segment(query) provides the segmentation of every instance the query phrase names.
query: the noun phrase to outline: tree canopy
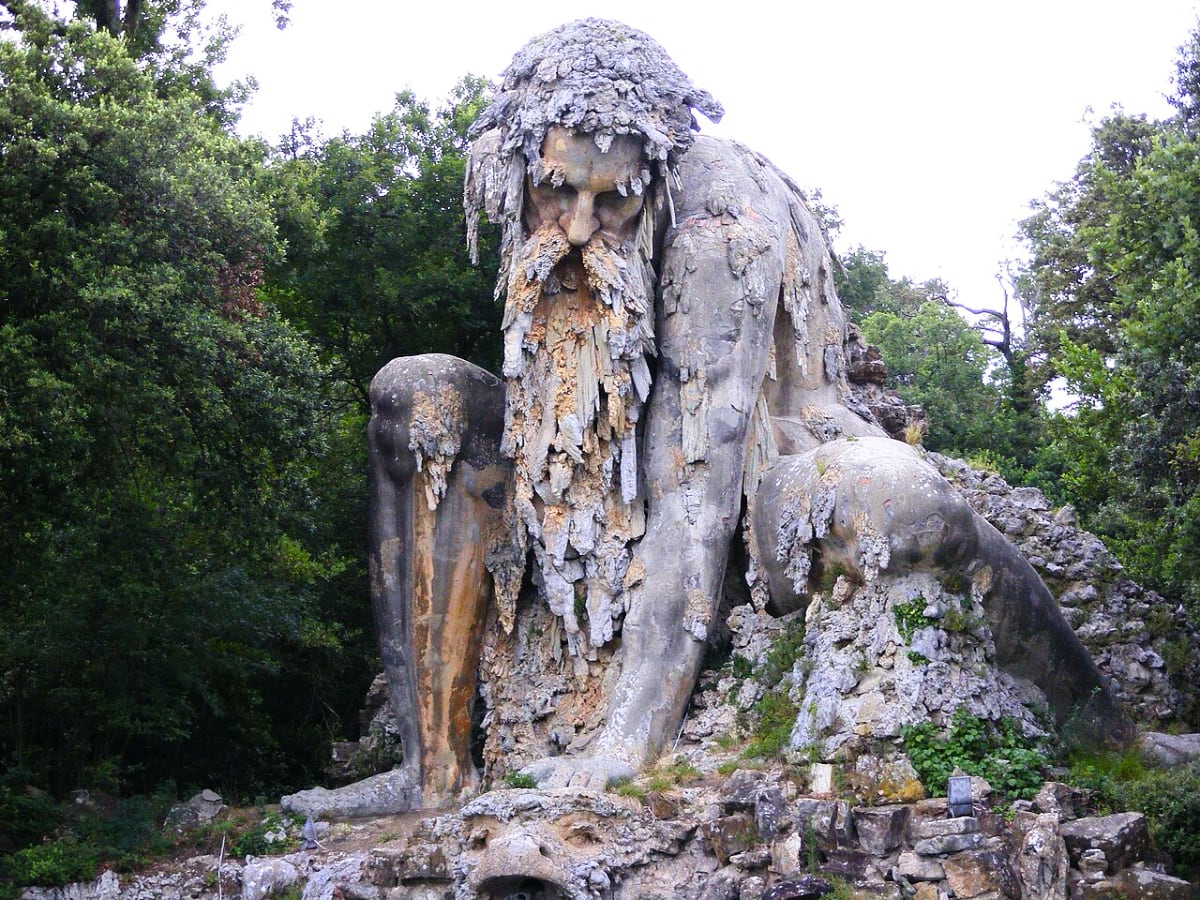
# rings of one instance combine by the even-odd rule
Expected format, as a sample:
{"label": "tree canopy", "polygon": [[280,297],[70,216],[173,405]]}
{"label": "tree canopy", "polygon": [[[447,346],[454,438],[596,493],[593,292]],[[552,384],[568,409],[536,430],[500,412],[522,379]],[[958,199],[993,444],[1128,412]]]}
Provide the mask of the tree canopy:
{"label": "tree canopy", "polygon": [[1076,399],[1072,415],[1055,425],[1064,475],[1092,527],[1111,541],[1139,578],[1200,610],[1200,298],[1200,139],[1196,127],[1200,30],[1181,48],[1176,65],[1175,115],[1160,122],[1116,110],[1093,129],[1093,146],[1071,179],[1055,187],[1020,227],[1031,250],[1026,301],[1032,310],[1031,341],[1044,355],[1044,378],[1061,374]]}

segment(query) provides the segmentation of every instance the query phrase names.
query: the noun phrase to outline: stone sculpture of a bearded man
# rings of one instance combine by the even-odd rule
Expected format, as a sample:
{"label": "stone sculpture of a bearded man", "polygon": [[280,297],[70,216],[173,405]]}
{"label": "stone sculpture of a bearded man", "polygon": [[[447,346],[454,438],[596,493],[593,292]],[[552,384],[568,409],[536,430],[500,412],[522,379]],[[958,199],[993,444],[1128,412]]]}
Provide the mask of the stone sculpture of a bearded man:
{"label": "stone sculpture of a bearded man", "polygon": [[[722,107],[692,84],[652,38],[618,23],[588,18],[537,37],[516,55],[493,102],[478,123],[465,190],[470,238],[480,211],[504,227],[497,296],[504,299],[503,380],[450,356],[396,359],[378,374],[371,391],[371,581],[383,656],[407,754],[403,768],[387,777],[362,812],[450,804],[478,785],[470,738],[485,620],[511,636],[531,556],[532,590],[553,615],[556,633],[528,638],[550,644],[576,694],[573,718],[560,702],[559,755],[525,764],[540,782],[594,786],[646,767],[676,735],[698,673],[731,557],[738,560],[756,606],[786,611],[804,604],[814,555],[868,577],[909,566],[986,575],[1000,664],[1038,684],[1058,713],[1090,704],[1104,721],[1125,727],[1105,684],[1031,569],[906,445],[889,439],[847,384],[848,327],[833,286],[831,261],[820,226],[794,185],[766,160],[738,144],[697,135],[693,109],[716,121]],[[505,669],[492,643],[492,692]]]}

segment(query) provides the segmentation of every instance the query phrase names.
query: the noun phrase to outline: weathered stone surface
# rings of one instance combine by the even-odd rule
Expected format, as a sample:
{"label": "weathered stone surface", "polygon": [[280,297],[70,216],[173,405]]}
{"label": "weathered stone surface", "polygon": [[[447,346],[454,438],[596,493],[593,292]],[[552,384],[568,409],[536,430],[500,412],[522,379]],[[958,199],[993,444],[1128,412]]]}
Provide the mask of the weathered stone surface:
{"label": "weathered stone surface", "polygon": [[1033,803],[1037,810],[1042,813],[1050,813],[1056,815],[1061,821],[1068,821],[1077,817],[1077,811],[1084,808],[1083,798],[1079,790],[1068,785],[1057,782],[1046,782],[1036,793]]}
{"label": "weathered stone surface", "polygon": [[833,891],[833,885],[823,877],[809,875],[785,880],[767,890],[763,896],[763,900],[815,900]]}
{"label": "weathered stone surface", "polygon": [[753,816],[748,813],[737,813],[730,816],[725,816],[705,825],[703,830],[712,851],[722,865],[726,864],[733,855],[744,851],[756,845],[759,839],[754,823]]}
{"label": "weathered stone surface", "polygon": [[984,842],[984,835],[977,833],[953,834],[918,840],[914,845],[915,852],[923,856],[941,856],[980,848]]}
{"label": "weathered stone surface", "polygon": [[796,874],[802,867],[802,855],[805,850],[803,837],[798,833],[793,833],[775,841],[771,844],[771,869],[773,873],[786,877]]}
{"label": "weathered stone surface", "polygon": [[897,806],[854,808],[853,813],[855,831],[859,842],[865,852],[874,856],[884,856],[900,846],[909,822],[910,810],[908,806],[898,805]]}
{"label": "weathered stone surface", "polygon": [[318,787],[281,798],[281,809],[316,818],[350,818],[393,813],[398,809],[409,809],[419,805],[419,787],[413,783],[411,771],[400,769],[379,774],[350,785],[330,790]]}
{"label": "weathered stone surface", "polygon": [[1014,856],[1014,870],[1024,896],[1030,900],[1064,900],[1067,895],[1069,860],[1065,843],[1058,832],[1059,818],[1051,812],[1018,820],[1016,827],[1019,845]]}
{"label": "weathered stone surface", "polygon": [[704,882],[696,900],[738,900],[739,896],[740,885],[746,874],[733,867],[725,867],[710,875]]}
{"label": "weathered stone surface", "polygon": [[278,858],[264,858],[248,861],[243,870],[242,881],[242,900],[262,900],[274,893],[282,891],[295,885],[300,879],[300,873],[289,860]]}
{"label": "weathered stone surface", "polygon": [[914,821],[913,833],[916,840],[942,837],[950,835],[962,835],[974,833],[980,831],[978,818],[971,815],[951,818],[925,818]]}
{"label": "weathered stone surface", "polygon": [[898,873],[911,881],[940,881],[944,876],[944,870],[940,861],[922,856],[912,851],[904,851],[899,856],[897,866]]}
{"label": "weathered stone surface", "polygon": [[1146,732],[1139,736],[1138,745],[1145,755],[1160,765],[1170,767],[1181,766],[1200,758],[1200,734],[1170,734],[1154,732]]}
{"label": "weathered stone surface", "polygon": [[187,803],[174,806],[169,812],[164,825],[180,832],[213,822],[220,813],[226,809],[222,799],[214,790],[206,789],[191,797]]}
{"label": "weathered stone surface", "polygon": [[106,869],[94,882],[72,884],[61,888],[27,888],[21,893],[22,900],[117,900],[121,895],[120,882],[115,872]]}
{"label": "weathered stone surface", "polygon": [[819,846],[826,846],[832,843],[834,836],[834,826],[837,818],[838,806],[836,801],[807,798],[800,798],[795,805],[797,831],[806,837],[811,834]]}
{"label": "weathered stone surface", "polygon": [[1088,817],[1065,823],[1059,828],[1073,863],[1077,866],[1083,852],[1090,849],[1100,849],[1108,861],[1110,873],[1126,867],[1139,860],[1144,859],[1149,847],[1149,835],[1144,814],[1136,812],[1127,812],[1101,817]]}
{"label": "weathered stone surface", "polygon": [[1082,851],[1077,866],[1085,881],[1094,883],[1103,880],[1107,873],[1108,861],[1103,850],[1094,848]]}
{"label": "weathered stone surface", "polygon": [[1124,896],[1144,900],[1194,900],[1200,893],[1195,885],[1178,878],[1135,865],[1119,873],[1114,879]]}
{"label": "weathered stone surface", "polygon": [[1014,898],[1020,897],[1020,887],[1005,855],[1001,851],[985,849],[971,852],[957,853],[942,860],[947,882],[957,898],[972,898],[992,894]]}

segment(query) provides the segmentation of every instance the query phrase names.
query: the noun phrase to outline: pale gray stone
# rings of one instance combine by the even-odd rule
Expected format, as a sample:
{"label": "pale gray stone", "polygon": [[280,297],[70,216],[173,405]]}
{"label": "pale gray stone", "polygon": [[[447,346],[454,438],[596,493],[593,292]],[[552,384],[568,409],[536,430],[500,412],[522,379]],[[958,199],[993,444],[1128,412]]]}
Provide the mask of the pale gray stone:
{"label": "pale gray stone", "polygon": [[1170,767],[1181,766],[1200,758],[1200,734],[1195,733],[1178,735],[1155,732],[1146,732],[1139,736],[1138,744],[1144,754],[1160,765]]}
{"label": "pale gray stone", "polygon": [[941,856],[980,848],[984,842],[984,835],[977,833],[953,834],[917,840],[914,845],[914,851],[923,856]]}
{"label": "pale gray stone", "polygon": [[261,858],[249,860],[242,871],[242,900],[262,900],[274,893],[292,887],[300,880],[300,873],[292,863],[282,858]]}
{"label": "pale gray stone", "polygon": [[1111,871],[1118,871],[1145,857],[1149,847],[1149,835],[1145,816],[1139,812],[1125,812],[1102,817],[1081,818],[1061,825],[1060,832],[1066,844],[1073,863],[1077,866],[1084,851],[1097,848],[1104,853]]}
{"label": "pale gray stone", "polygon": [[937,860],[922,856],[914,851],[905,851],[900,854],[897,864],[897,869],[900,874],[911,881],[940,881],[944,876],[944,870],[942,864]]}
{"label": "pale gray stone", "polygon": [[1022,895],[1029,900],[1066,900],[1068,885],[1069,860],[1066,846],[1058,830],[1059,818],[1051,812],[1039,815],[1021,814],[1015,824],[1015,829],[1020,841],[1014,860],[1014,869],[1022,890]]}

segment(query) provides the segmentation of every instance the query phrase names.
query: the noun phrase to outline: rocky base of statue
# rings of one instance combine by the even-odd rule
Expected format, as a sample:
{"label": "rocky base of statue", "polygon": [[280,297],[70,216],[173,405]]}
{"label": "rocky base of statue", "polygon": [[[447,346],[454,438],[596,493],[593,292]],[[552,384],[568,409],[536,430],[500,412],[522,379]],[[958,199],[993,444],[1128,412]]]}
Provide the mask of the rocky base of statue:
{"label": "rocky base of statue", "polygon": [[1087,808],[1084,794],[1063,784],[1046,783],[1032,800],[1002,801],[982,779],[971,779],[971,814],[952,817],[945,798],[864,803],[868,783],[860,780],[857,795],[820,793],[796,782],[796,768],[737,769],[727,776],[716,772],[737,759],[737,748],[672,756],[652,780],[643,777],[620,791],[502,789],[482,795],[461,808],[439,814],[316,824],[317,848],[263,857],[196,856],[134,875],[108,872],[94,882],[59,888],[28,888],[23,900],[139,900],[150,897],[203,899],[237,896],[252,900],[285,894],[319,900],[347,897],[375,900],[530,897],[619,900],[641,897],[782,899],[819,896],[841,882],[868,896],[930,900],[945,897],[1195,897],[1195,886],[1166,872],[1151,847],[1146,818],[1136,811],[1103,816]]}

